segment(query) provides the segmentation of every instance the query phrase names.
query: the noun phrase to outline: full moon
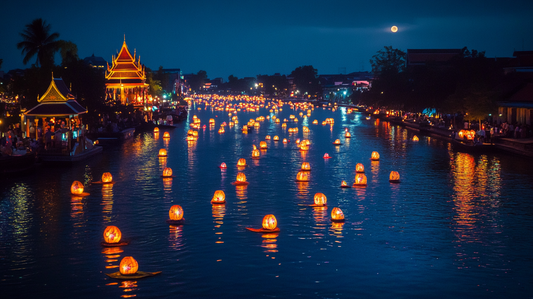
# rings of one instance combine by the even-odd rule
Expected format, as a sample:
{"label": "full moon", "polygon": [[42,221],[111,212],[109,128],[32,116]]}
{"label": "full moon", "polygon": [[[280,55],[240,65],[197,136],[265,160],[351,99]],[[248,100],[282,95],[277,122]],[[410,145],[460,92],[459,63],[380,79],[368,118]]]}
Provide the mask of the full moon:
{"label": "full moon", "polygon": [[396,26],[392,26],[390,30],[394,33],[398,31],[398,27]]}

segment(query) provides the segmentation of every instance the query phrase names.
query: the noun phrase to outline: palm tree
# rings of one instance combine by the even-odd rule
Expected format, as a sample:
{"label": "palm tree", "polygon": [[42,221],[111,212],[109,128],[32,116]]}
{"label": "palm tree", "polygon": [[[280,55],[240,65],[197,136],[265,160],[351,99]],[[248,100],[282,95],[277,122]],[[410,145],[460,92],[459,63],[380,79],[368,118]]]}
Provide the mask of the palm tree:
{"label": "palm tree", "polygon": [[31,23],[26,25],[26,29],[19,34],[22,36],[23,40],[17,44],[17,49],[22,49],[22,53],[24,55],[23,63],[25,64],[36,55],[36,66],[53,66],[54,62],[54,54],[57,52],[59,44],[57,40],[59,37],[59,33],[54,33],[50,34],[50,30],[51,25],[47,23],[40,18],[39,18],[32,21]]}

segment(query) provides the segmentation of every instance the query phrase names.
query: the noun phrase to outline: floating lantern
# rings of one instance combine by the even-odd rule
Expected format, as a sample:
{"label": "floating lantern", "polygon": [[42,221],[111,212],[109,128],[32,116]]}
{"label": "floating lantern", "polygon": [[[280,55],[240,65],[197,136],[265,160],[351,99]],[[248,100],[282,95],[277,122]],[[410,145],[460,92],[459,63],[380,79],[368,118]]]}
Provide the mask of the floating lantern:
{"label": "floating lantern", "polygon": [[224,127],[220,127],[218,131],[219,134],[221,134],[225,133],[225,131]]}
{"label": "floating lantern", "polygon": [[309,149],[309,145],[308,147],[307,143],[301,142],[300,145],[300,151],[308,151]]}
{"label": "floating lantern", "polygon": [[225,195],[224,191],[220,190],[216,190],[214,194],[211,201],[212,204],[223,204],[226,202],[225,199]]}
{"label": "floating lantern", "polygon": [[260,149],[264,150],[267,149],[267,143],[265,141],[261,141],[260,144]]}
{"label": "floating lantern", "polygon": [[364,165],[361,163],[357,163],[356,166],[355,171],[356,169],[356,173],[364,173]]}
{"label": "floating lantern", "polygon": [[345,133],[345,138],[351,138],[351,133],[347,131]]}
{"label": "floating lantern", "polygon": [[241,129],[242,133],[247,134],[248,132],[248,126],[247,125],[243,125],[242,130]]}
{"label": "floating lantern", "polygon": [[394,183],[399,183],[400,181],[400,176],[398,172],[396,171],[391,171],[389,179],[389,182]]}
{"label": "floating lantern", "polygon": [[307,171],[300,171],[297,173],[296,180],[298,182],[309,182],[310,178],[309,172]]}
{"label": "floating lantern", "polygon": [[341,145],[340,139],[336,139],[333,143],[335,145]]}
{"label": "floating lantern", "polygon": [[154,128],[154,133],[159,133],[159,128],[157,127]]}
{"label": "floating lantern", "polygon": [[303,162],[301,166],[301,171],[311,171],[311,168],[309,162]]}
{"label": "floating lantern", "polygon": [[314,124],[318,124],[318,120],[316,119],[311,123]]}
{"label": "floating lantern", "polygon": [[253,150],[257,150],[257,149],[256,145],[251,145],[253,146]]}
{"label": "floating lantern", "polygon": [[274,141],[279,141],[279,138],[276,134],[273,138]]}
{"label": "floating lantern", "polygon": [[167,157],[167,150],[163,148],[159,150],[158,158],[159,157]]}
{"label": "floating lantern", "polygon": [[324,159],[328,159],[332,158],[331,155],[330,157],[328,153],[325,153],[323,157]]}
{"label": "floating lantern", "polygon": [[214,125],[215,123],[215,119],[211,118],[209,121],[210,126],[211,125]]}
{"label": "floating lantern", "polygon": [[231,184],[238,186],[248,185],[250,183],[246,181],[246,175],[243,173],[241,172],[237,174],[236,181]]}
{"label": "floating lantern", "polygon": [[188,135],[187,137],[187,141],[194,141],[197,139],[192,135]]}
{"label": "floating lantern", "polygon": [[337,207],[335,207],[332,209],[331,216],[331,221],[336,222],[345,222],[344,215],[341,209]]}
{"label": "floating lantern", "polygon": [[283,123],[281,127],[282,129],[286,129],[287,125],[286,123]]}
{"label": "floating lantern", "polygon": [[351,188],[351,186],[347,184],[347,182],[343,180],[341,183],[341,188]]}
{"label": "floating lantern", "polygon": [[419,141],[419,137],[415,135],[414,135],[412,139],[412,141],[417,142]]}
{"label": "floating lantern", "polygon": [[264,217],[262,221],[262,228],[258,229],[251,228],[247,227],[246,229],[247,229],[254,232],[265,233],[279,232],[280,230],[277,226],[277,220],[274,215],[270,214],[265,216]]}
{"label": "floating lantern", "polygon": [[122,236],[121,232],[119,228],[115,226],[107,226],[103,234],[104,237],[104,241],[107,243],[115,243],[115,244],[120,242]]}
{"label": "floating lantern", "polygon": [[72,195],[81,196],[87,196],[90,194],[88,193],[84,193],[84,185],[79,181],[74,181],[71,186],[71,193]]}
{"label": "floating lantern", "polygon": [[374,161],[379,161],[380,156],[378,152],[377,151],[373,151],[371,155],[371,160]]}
{"label": "floating lantern", "polygon": [[323,207],[327,205],[327,200],[326,196],[322,193],[316,193],[314,196],[314,204],[310,205],[312,206],[317,207]]}
{"label": "floating lantern", "polygon": [[130,256],[126,256],[121,260],[119,268],[120,268],[120,274],[125,275],[129,275],[136,274],[138,270],[138,264],[136,260],[132,257]]}
{"label": "floating lantern", "polygon": [[102,174],[102,183],[106,184],[114,182],[111,180],[113,179],[111,174],[110,172],[106,172]]}
{"label": "floating lantern", "polygon": [[165,132],[163,136],[163,138],[167,139],[170,138],[169,132]]}
{"label": "floating lantern", "polygon": [[358,187],[366,187],[367,185],[367,179],[365,175],[361,173],[357,173],[355,177],[355,181],[353,185],[353,186]]}
{"label": "floating lantern", "polygon": [[227,169],[227,166],[225,162],[222,162],[219,167],[221,169]]}
{"label": "floating lantern", "polygon": [[285,137],[282,142],[285,144],[289,142],[288,141]]}
{"label": "floating lantern", "polygon": [[252,151],[252,159],[259,159],[260,157],[260,151],[257,149],[256,149]]}
{"label": "floating lantern", "polygon": [[173,174],[172,169],[169,167],[165,167],[163,170],[162,177],[165,178],[170,178],[174,177]]}
{"label": "floating lantern", "polygon": [[244,158],[240,158],[238,161],[237,165],[238,169],[240,167],[245,167],[247,166],[246,161]]}
{"label": "floating lantern", "polygon": [[275,123],[278,124],[280,123],[280,119],[278,118],[276,118]]}
{"label": "floating lantern", "polygon": [[303,126],[303,132],[305,133],[309,133],[309,128],[307,126]]}
{"label": "floating lantern", "polygon": [[181,206],[179,205],[173,205],[169,210],[169,218],[166,222],[172,225],[176,225],[183,224],[184,221],[183,216],[183,210]]}
{"label": "floating lantern", "polygon": [[265,140],[271,140],[271,136],[270,135],[266,135]]}

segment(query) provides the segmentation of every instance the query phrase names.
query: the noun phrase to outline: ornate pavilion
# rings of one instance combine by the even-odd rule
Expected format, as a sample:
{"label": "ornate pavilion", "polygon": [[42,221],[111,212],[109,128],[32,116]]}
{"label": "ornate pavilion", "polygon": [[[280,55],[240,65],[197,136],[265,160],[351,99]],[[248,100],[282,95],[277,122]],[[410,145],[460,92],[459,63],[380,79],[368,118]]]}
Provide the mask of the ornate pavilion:
{"label": "ornate pavilion", "polygon": [[140,56],[136,57],[136,52],[132,56],[126,44],[125,38],[121,49],[117,56],[112,56],[112,66],[107,65],[107,69],[105,74],[106,82],[106,99],[120,100],[122,104],[128,104],[139,108],[145,105],[148,94],[148,84],[144,82],[146,81],[145,67],[140,62]]}

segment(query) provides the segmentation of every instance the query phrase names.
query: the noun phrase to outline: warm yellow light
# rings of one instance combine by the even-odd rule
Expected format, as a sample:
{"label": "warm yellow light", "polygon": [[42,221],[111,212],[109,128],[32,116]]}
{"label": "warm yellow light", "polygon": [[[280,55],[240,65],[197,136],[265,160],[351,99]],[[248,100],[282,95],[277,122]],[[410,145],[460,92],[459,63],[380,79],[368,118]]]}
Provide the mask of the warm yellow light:
{"label": "warm yellow light", "polygon": [[380,157],[379,153],[377,151],[373,151],[371,155],[371,160],[374,161],[379,161]]}
{"label": "warm yellow light", "polygon": [[120,263],[119,270],[122,275],[131,275],[137,273],[138,269],[138,264],[136,260],[132,257],[131,256],[127,256],[122,259]]}
{"label": "warm yellow light", "polygon": [[167,168],[164,168],[163,172],[162,177],[172,177],[172,175],[173,173],[171,168],[169,167],[165,167]]}
{"label": "warm yellow light", "polygon": [[104,242],[109,243],[119,243],[121,239],[122,234],[119,228],[115,226],[107,226],[103,234],[104,238]]}
{"label": "warm yellow light", "polygon": [[364,173],[364,165],[361,163],[357,163],[356,166],[356,173]]}
{"label": "warm yellow light", "polygon": [[301,166],[301,170],[304,171],[310,171],[311,169],[309,162],[303,162]]}
{"label": "warm yellow light", "polygon": [[267,215],[263,218],[262,225],[263,229],[268,230],[273,230],[277,228],[277,220],[274,215],[270,214],[268,215]]}
{"label": "warm yellow light", "polygon": [[169,210],[169,216],[170,220],[177,221],[182,220],[184,212],[183,211],[182,207],[179,205],[173,205]]}
{"label": "warm yellow light", "polygon": [[390,31],[394,33],[398,31],[398,27],[396,26],[392,26],[390,30],[392,30]]}
{"label": "warm yellow light", "polygon": [[310,180],[310,176],[308,171],[299,171],[297,174],[296,181],[301,182],[309,182]]}
{"label": "warm yellow light", "polygon": [[102,182],[105,183],[111,183],[112,181],[112,177],[111,173],[107,172],[106,172],[102,174]]}
{"label": "warm yellow light", "polygon": [[365,175],[361,173],[357,173],[355,177],[355,181],[353,185],[356,186],[362,187],[367,185],[367,180],[366,175]]}
{"label": "warm yellow light", "polygon": [[314,205],[319,206],[326,206],[327,202],[327,200],[326,196],[322,193],[316,193],[314,196]]}
{"label": "warm yellow light", "polygon": [[400,176],[398,172],[396,171],[391,171],[389,179],[389,181],[395,183],[399,183],[400,181]]}
{"label": "warm yellow light", "polygon": [[71,193],[75,195],[81,195],[83,193],[84,189],[84,187],[82,183],[78,181],[74,181],[71,186]]}
{"label": "warm yellow light", "polygon": [[221,204],[225,203],[225,195],[224,191],[220,190],[216,190],[214,194],[211,201],[212,204]]}
{"label": "warm yellow light", "polygon": [[344,215],[341,209],[337,207],[335,207],[332,209],[331,216],[331,220],[334,221],[344,221]]}
{"label": "warm yellow light", "polygon": [[237,167],[245,167],[246,165],[246,160],[243,158],[241,158],[238,160]]}
{"label": "warm yellow light", "polygon": [[167,150],[163,148],[159,150],[159,152],[158,156],[161,157],[166,157],[167,155]]}

